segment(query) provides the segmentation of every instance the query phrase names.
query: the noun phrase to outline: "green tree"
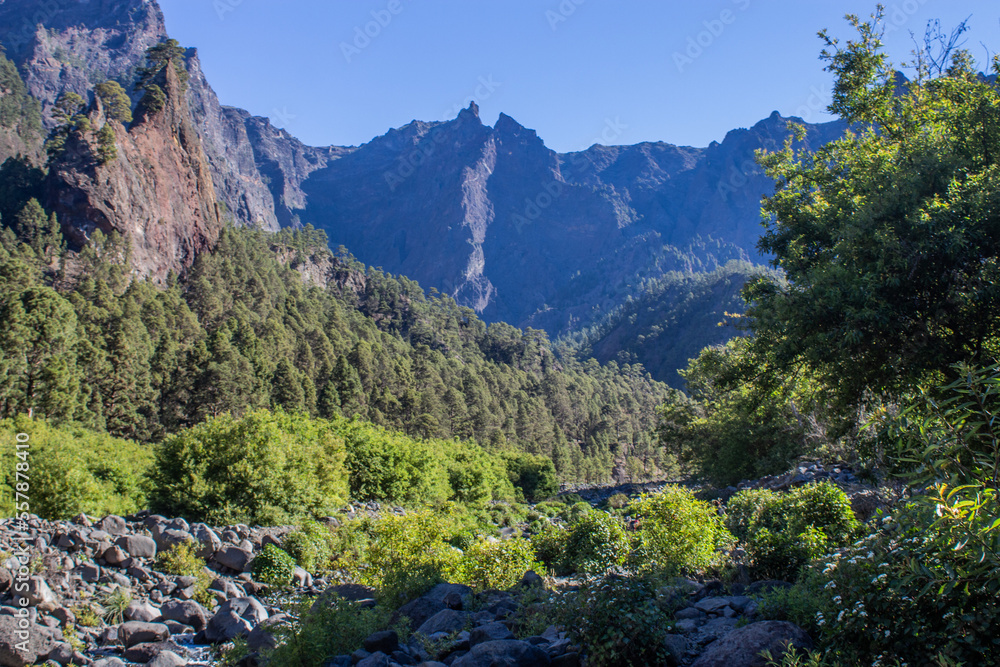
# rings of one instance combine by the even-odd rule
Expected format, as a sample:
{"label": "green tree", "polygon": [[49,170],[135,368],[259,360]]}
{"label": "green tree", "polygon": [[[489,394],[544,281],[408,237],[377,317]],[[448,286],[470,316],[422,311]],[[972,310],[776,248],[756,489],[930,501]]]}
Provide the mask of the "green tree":
{"label": "green tree", "polygon": [[138,78],[135,86],[136,90],[147,89],[163,69],[168,62],[172,62],[179,79],[184,85],[188,81],[189,75],[185,67],[185,58],[186,50],[174,39],[168,39],[146,50],[147,64],[138,70]]}
{"label": "green tree", "polygon": [[131,101],[125,91],[117,81],[109,80],[94,86],[95,95],[102,101],[107,118],[124,123],[132,122]]}
{"label": "green tree", "polygon": [[[865,389],[892,393],[962,360],[977,362],[997,353],[1000,309],[1000,209],[997,205],[1000,181],[1000,90],[976,71],[968,52],[955,51],[946,70],[933,71],[918,57],[915,80],[903,83],[882,49],[883,20],[881,7],[868,23],[848,16],[859,36],[843,45],[822,32],[827,47],[822,56],[836,77],[831,109],[853,128],[841,138],[811,153],[795,150],[791,138],[782,151],[760,155],[759,160],[776,183],[775,194],[765,199],[766,229],[759,248],[775,255],[774,263],[787,273],[787,285],[763,278],[746,289],[756,348],[772,354],[780,371],[806,365],[820,370],[848,401],[856,402]],[[993,73],[1000,73],[1000,61],[994,60]]]}
{"label": "green tree", "polygon": [[118,152],[115,139],[115,135],[111,125],[106,123],[101,128],[97,133],[98,147],[97,151],[98,155],[98,161],[103,165],[107,164],[117,158]]}

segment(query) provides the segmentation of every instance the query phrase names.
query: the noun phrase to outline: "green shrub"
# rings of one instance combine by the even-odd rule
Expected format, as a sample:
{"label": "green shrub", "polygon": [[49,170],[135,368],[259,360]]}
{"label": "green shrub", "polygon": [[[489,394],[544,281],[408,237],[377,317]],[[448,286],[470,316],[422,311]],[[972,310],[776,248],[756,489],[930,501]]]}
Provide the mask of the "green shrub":
{"label": "green shrub", "polygon": [[[82,512],[97,516],[111,514],[126,515],[144,508],[146,504],[147,486],[145,477],[153,461],[152,450],[130,441],[92,432],[78,426],[55,427],[43,420],[20,416],[0,421],[0,440],[14,444],[16,434],[25,433],[29,437],[27,449],[16,450],[13,445],[0,448],[0,516],[13,516],[14,510],[16,463],[27,464],[30,470],[30,511],[49,520],[68,519]],[[16,457],[16,451],[25,453],[26,461]]]}
{"label": "green shrub", "polygon": [[269,667],[315,667],[322,664],[331,656],[351,653],[361,645],[364,639],[374,632],[385,627],[388,619],[384,610],[380,608],[363,609],[351,602],[334,597],[324,600],[323,604],[313,606],[314,598],[305,597],[294,600],[285,607],[290,619],[288,623],[276,626],[275,635],[278,643],[277,648],[264,655]]}
{"label": "green shrub", "polygon": [[510,480],[515,487],[521,490],[525,499],[530,502],[554,496],[559,490],[559,484],[554,465],[551,459],[547,457],[520,452],[504,454],[504,459]]}
{"label": "green shrub", "polygon": [[856,537],[859,525],[851,509],[849,500],[841,489],[827,482],[798,487],[784,494],[765,490],[748,490],[739,492],[730,499],[727,509],[727,526],[742,542],[747,555],[747,564],[753,577],[764,579],[772,578],[793,580],[804,565],[831,548],[843,546]]}
{"label": "green shrub", "polygon": [[215,603],[215,598],[207,591],[213,579],[206,570],[206,561],[196,554],[197,546],[193,540],[188,540],[156,555],[156,565],[160,571],[178,576],[187,576],[196,578],[194,599],[202,605],[211,608]]}
{"label": "green shrub", "polygon": [[542,563],[548,568],[561,574],[565,571],[563,558],[566,550],[566,543],[570,531],[546,522],[539,531],[532,535],[530,539],[537,558]]}
{"label": "green shrub", "polygon": [[398,515],[384,513],[376,520],[367,522],[364,527],[368,537],[359,547],[360,555],[344,564],[351,575],[359,582],[377,588],[379,602],[395,608],[418,596],[435,584],[444,581],[454,573],[461,557],[460,552],[446,542],[446,528],[437,516],[428,510]]}
{"label": "green shrub", "polygon": [[272,544],[267,544],[254,559],[251,566],[251,574],[256,581],[277,587],[285,587],[291,583],[296,565],[295,559],[286,552]]}
{"label": "green shrub", "polygon": [[644,496],[631,504],[629,512],[639,520],[636,547],[632,555],[632,564],[638,571],[672,575],[699,572],[723,564],[726,551],[733,543],[733,537],[724,527],[722,519],[711,504],[696,499],[691,492],[681,487],[670,485],[658,493]]}
{"label": "green shrub", "polygon": [[259,410],[237,419],[227,415],[211,419],[167,439],[157,450],[154,477],[153,507],[166,514],[223,523],[238,519],[266,525],[286,523],[298,517],[331,514],[347,496],[347,476],[344,467],[344,441],[329,421],[309,419],[301,415]]}
{"label": "green shrub", "polygon": [[629,499],[627,495],[619,492],[614,494],[607,499],[606,503],[609,508],[615,510],[620,510],[625,508],[629,503]]}
{"label": "green shrub", "polygon": [[547,517],[552,518],[560,515],[565,511],[566,507],[564,503],[557,501],[543,501],[545,502],[537,503],[534,507],[535,511]]}
{"label": "green shrub", "polygon": [[653,586],[643,580],[619,577],[585,581],[578,590],[555,594],[549,603],[552,610],[551,620],[564,626],[571,640],[582,647],[586,656],[586,664],[593,667],[667,664],[668,657],[663,640],[672,625],[672,610],[663,608],[658,603]]}
{"label": "green shrub", "polygon": [[310,573],[320,573],[329,570],[335,539],[330,529],[316,521],[307,521],[284,537],[282,544],[283,550],[293,557],[297,564]]}
{"label": "green shrub", "polygon": [[563,569],[584,574],[601,574],[614,567],[622,565],[627,558],[630,550],[629,539],[619,519],[601,511],[592,511],[573,525],[569,530],[565,540],[562,561]]}
{"label": "green shrub", "polygon": [[539,565],[530,541],[520,538],[491,542],[482,539],[469,547],[464,553],[458,569],[460,582],[482,589],[493,590],[506,590],[516,585],[528,570],[539,570]]}
{"label": "green shrub", "polygon": [[593,507],[587,502],[581,500],[570,505],[560,514],[561,518],[569,524],[572,524],[587,516],[593,511]]}
{"label": "green shrub", "polygon": [[119,586],[116,586],[110,590],[97,597],[96,600],[101,610],[101,617],[104,622],[109,625],[116,625],[122,623],[124,619],[124,613],[131,603],[133,598],[130,589]]}

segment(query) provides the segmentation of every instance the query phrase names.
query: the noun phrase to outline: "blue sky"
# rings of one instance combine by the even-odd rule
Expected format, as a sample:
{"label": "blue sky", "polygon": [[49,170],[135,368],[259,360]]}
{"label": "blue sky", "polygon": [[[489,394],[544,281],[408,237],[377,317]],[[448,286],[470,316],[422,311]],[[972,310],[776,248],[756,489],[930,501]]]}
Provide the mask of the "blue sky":
{"label": "blue sky", "polygon": [[[853,36],[843,14],[870,15],[876,3],[850,0],[704,0],[698,3],[667,0],[287,0],[160,0],[170,34],[184,45],[197,47],[207,76],[224,104],[242,107],[271,120],[310,145],[356,145],[412,120],[448,120],[473,97],[478,102],[484,123],[493,124],[501,111],[536,131],[556,151],[580,150],[594,143],[628,144],[658,140],[699,147],[723,138],[728,130],[752,125],[774,110],[815,122],[830,119],[825,110],[832,81],[818,57],[822,45],[815,33],[824,27],[843,39]],[[995,1],[902,0],[885,2],[888,17],[887,50],[897,62],[909,57],[912,30],[921,39],[928,19],[938,19],[949,29],[971,15],[966,47],[983,62],[988,48],[1000,51],[1000,6]]]}

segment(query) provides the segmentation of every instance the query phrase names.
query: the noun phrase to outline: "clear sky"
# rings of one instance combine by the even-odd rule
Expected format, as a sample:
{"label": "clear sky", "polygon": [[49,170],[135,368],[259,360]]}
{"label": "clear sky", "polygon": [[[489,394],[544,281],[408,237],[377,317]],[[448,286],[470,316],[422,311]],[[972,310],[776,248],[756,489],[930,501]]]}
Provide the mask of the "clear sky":
{"label": "clear sky", "polygon": [[[412,120],[446,120],[476,98],[484,123],[493,124],[501,111],[539,133],[549,147],[562,152],[582,149],[594,143],[625,144],[658,140],[703,147],[733,128],[750,126],[774,110],[815,122],[825,120],[831,80],[818,56],[823,44],[815,34],[823,27],[845,40],[854,34],[842,17],[847,13],[870,15],[876,2],[840,0],[296,0],[159,0],[172,38],[198,48],[204,70],[223,104],[246,108],[312,145],[357,145]],[[949,30],[971,14],[966,45],[981,62],[1000,49],[1000,5],[994,0],[888,0],[887,48],[896,62],[907,59],[913,46],[911,31],[922,41],[928,19],[938,19]]]}

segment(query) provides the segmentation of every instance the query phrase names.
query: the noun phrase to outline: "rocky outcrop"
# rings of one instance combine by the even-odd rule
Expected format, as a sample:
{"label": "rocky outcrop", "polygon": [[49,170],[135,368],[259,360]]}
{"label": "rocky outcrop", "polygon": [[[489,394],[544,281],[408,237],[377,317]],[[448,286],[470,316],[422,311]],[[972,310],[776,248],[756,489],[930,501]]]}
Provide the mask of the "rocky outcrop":
{"label": "rocky outcrop", "polygon": [[82,247],[98,228],[106,234],[116,231],[130,242],[135,273],[163,282],[170,271],[181,271],[192,263],[197,253],[214,245],[222,224],[208,164],[199,139],[192,125],[179,80],[173,67],[164,67],[166,102],[162,110],[142,113],[127,131],[119,122],[108,122],[99,106],[91,113],[90,122],[95,131],[108,123],[113,128],[117,157],[103,164],[96,157],[98,150],[94,133],[75,133],[67,143],[66,151],[51,166],[48,184],[48,203],[57,214],[71,246]]}

